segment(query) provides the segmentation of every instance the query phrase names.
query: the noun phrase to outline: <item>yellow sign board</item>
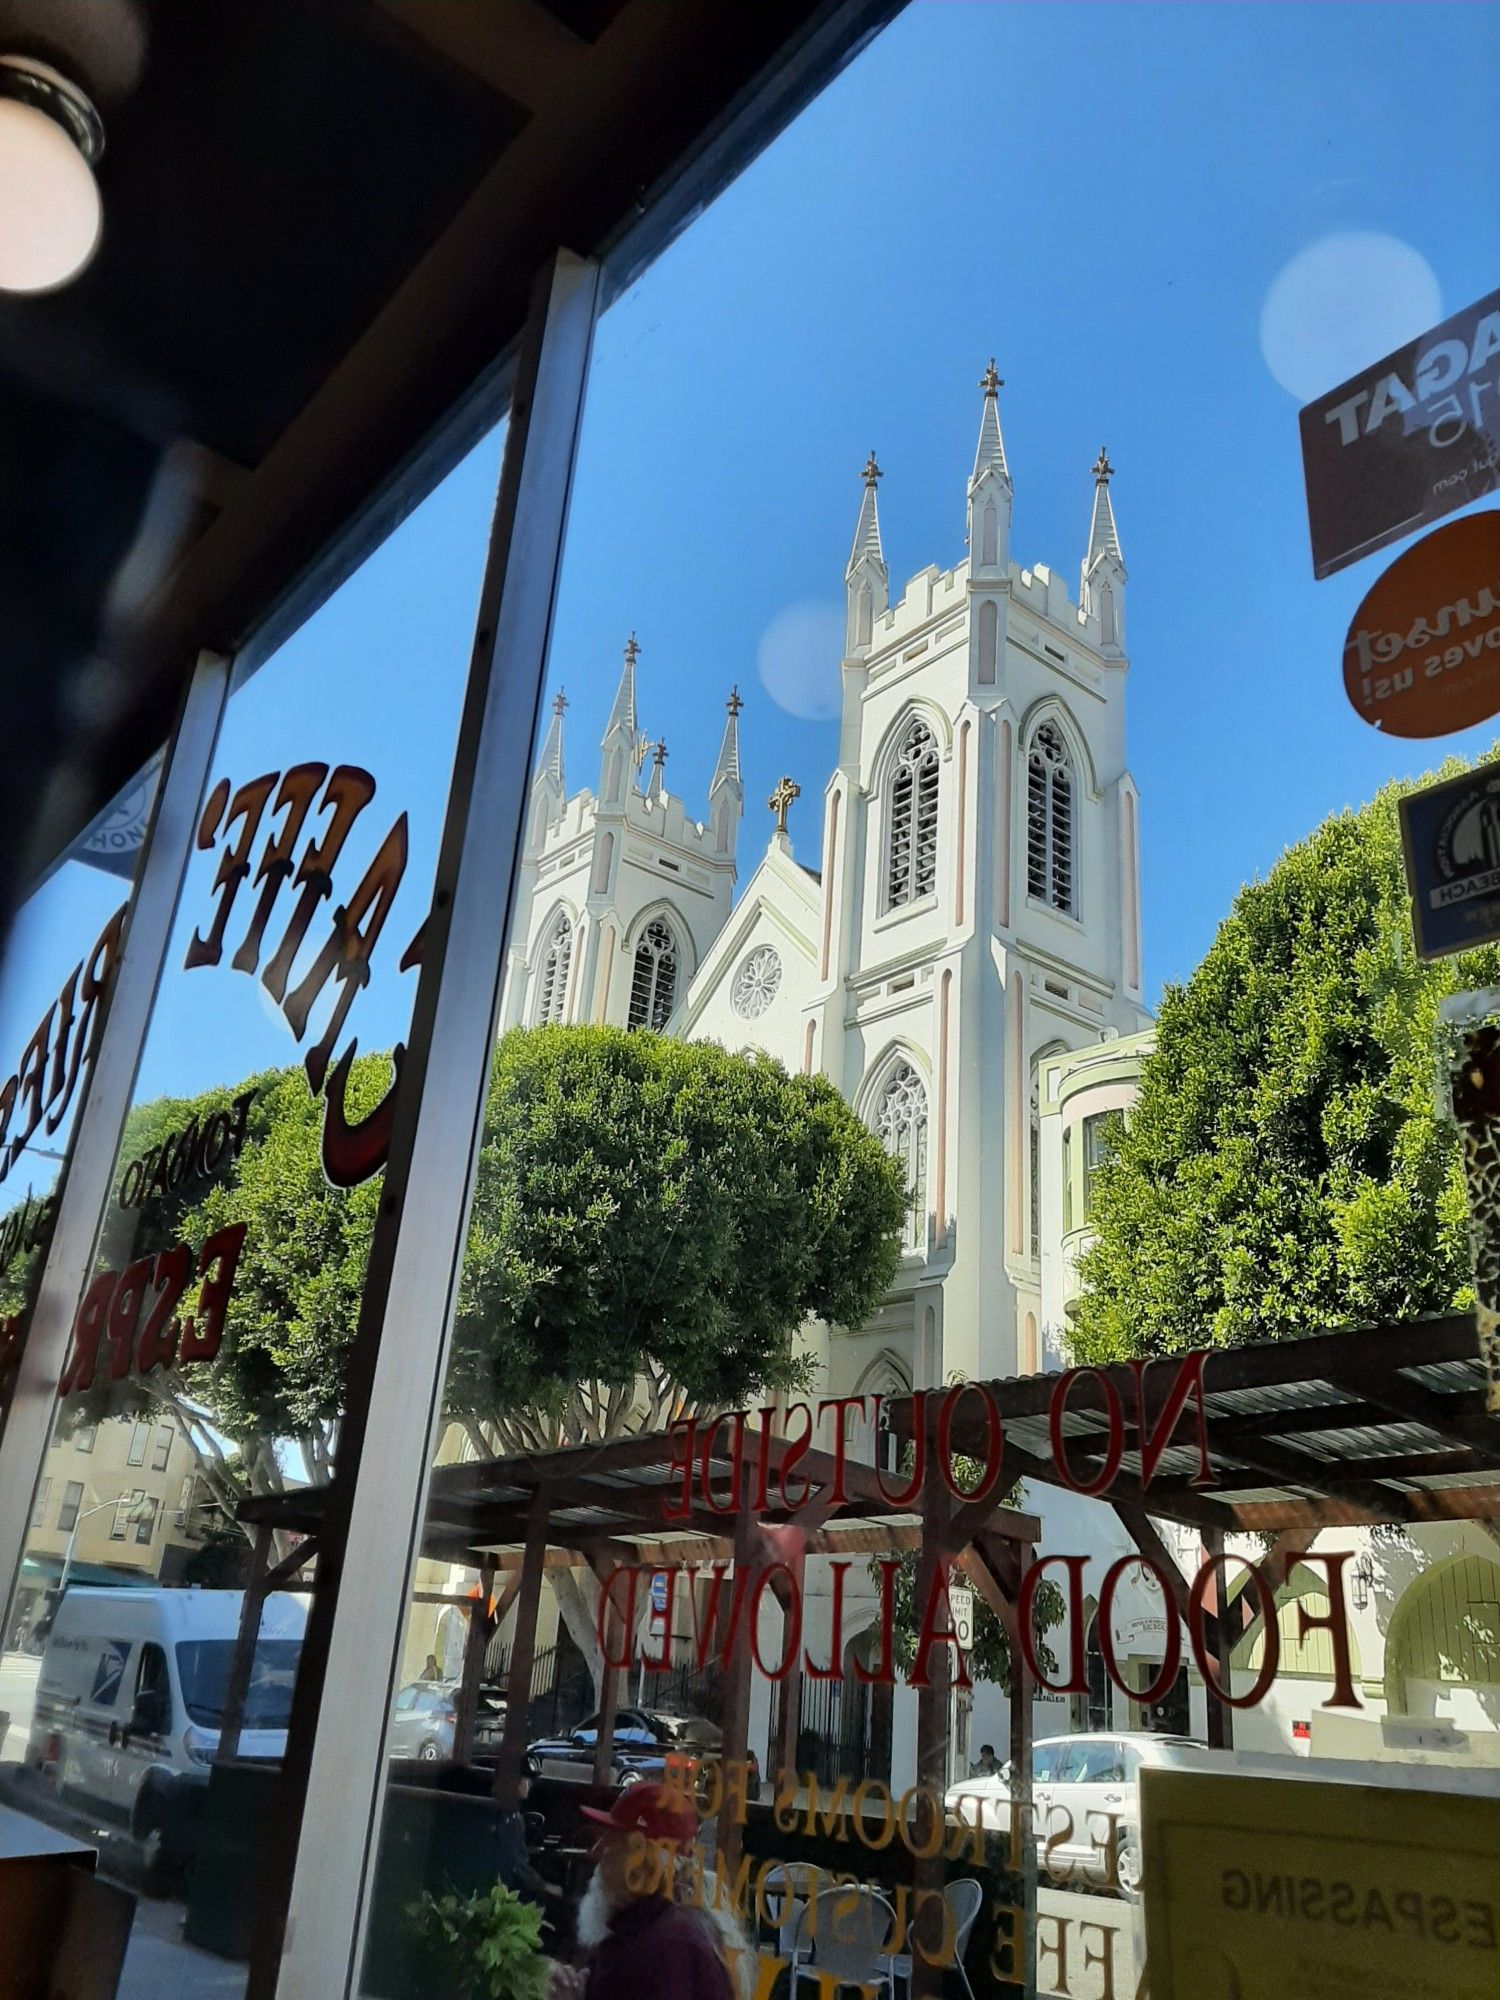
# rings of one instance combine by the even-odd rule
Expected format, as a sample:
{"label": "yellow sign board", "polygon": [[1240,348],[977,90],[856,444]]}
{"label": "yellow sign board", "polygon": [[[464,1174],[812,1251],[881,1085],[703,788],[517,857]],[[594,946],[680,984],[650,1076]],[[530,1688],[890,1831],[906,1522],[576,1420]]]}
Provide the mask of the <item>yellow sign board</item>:
{"label": "yellow sign board", "polygon": [[1149,1768],[1140,1775],[1150,2000],[1500,2000],[1500,1796]]}

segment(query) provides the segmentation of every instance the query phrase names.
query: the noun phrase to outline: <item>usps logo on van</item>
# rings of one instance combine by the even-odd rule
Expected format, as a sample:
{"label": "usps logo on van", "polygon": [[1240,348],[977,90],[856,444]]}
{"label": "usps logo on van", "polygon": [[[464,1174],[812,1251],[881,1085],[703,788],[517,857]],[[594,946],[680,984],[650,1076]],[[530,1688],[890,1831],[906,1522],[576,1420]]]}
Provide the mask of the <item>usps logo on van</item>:
{"label": "usps logo on van", "polygon": [[130,1649],[130,1642],[106,1641],[97,1662],[89,1701],[103,1705],[112,1704],[118,1695]]}

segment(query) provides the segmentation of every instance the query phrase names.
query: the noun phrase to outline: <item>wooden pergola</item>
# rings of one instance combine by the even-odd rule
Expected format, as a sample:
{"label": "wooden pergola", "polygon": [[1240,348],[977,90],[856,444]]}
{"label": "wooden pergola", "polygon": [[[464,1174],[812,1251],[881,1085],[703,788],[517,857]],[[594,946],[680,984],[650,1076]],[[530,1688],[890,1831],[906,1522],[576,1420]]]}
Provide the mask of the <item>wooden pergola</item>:
{"label": "wooden pergola", "polygon": [[[1019,1640],[1018,1597],[1042,1530],[1038,1516],[1002,1504],[1018,1479],[1074,1489],[1094,1482],[1117,1447],[1118,1467],[1101,1498],[1164,1578],[1185,1621],[1190,1587],[1157,1526],[1165,1520],[1196,1531],[1206,1558],[1222,1552],[1227,1534],[1271,1534],[1260,1568],[1274,1591],[1327,1526],[1500,1520],[1500,1419],[1484,1413],[1484,1374],[1471,1317],[1458,1316],[1212,1351],[1203,1363],[1202,1400],[1213,1484],[1205,1484],[1195,1403],[1160,1434],[1184,1357],[1086,1372],[1071,1384],[1058,1420],[1069,1470],[1055,1462],[1052,1427],[1060,1377],[1052,1374],[983,1383],[1004,1425],[1004,1472],[982,1499],[956,1496],[942,1478],[938,1449],[940,1395],[887,1400],[884,1419],[898,1446],[913,1445],[919,1419],[927,1432],[919,1492],[891,1500],[904,1474],[817,1450],[746,1427],[742,1474],[748,1494],[765,1491],[766,1505],[730,1511],[734,1465],[726,1426],[711,1436],[705,1501],[701,1468],[686,1513],[667,1514],[682,1505],[681,1444],[670,1432],[435,1468],[421,1552],[479,1573],[471,1596],[424,1595],[468,1614],[455,1755],[468,1756],[487,1641],[513,1607],[517,1613],[505,1724],[494,1780],[496,1797],[513,1803],[523,1768],[538,1602],[549,1569],[586,1566],[601,1583],[622,1564],[656,1567],[732,1561],[750,1596],[760,1575],[786,1615],[810,1555],[917,1554],[916,1603],[924,1604],[939,1565],[960,1569],[1006,1628],[1013,1665],[1009,1746],[1017,1811],[1030,1806],[1032,1686]],[[220,1754],[232,1757],[265,1592],[291,1586],[316,1548],[328,1489],[311,1488],[242,1504],[238,1517],[259,1530]],[[917,1778],[940,1798],[946,1786],[951,1682],[950,1648],[938,1644],[918,1700]],[[747,1636],[725,1666],[722,1758],[743,1764],[748,1746],[752,1652]],[[1205,1639],[1226,1685],[1232,1647],[1254,1626],[1258,1600],[1249,1591],[1221,1606],[1216,1589],[1206,1596]],[[982,1397],[967,1393],[948,1413],[952,1452],[984,1460],[989,1436]],[[592,1771],[597,1783],[609,1781],[621,1669],[607,1667]],[[785,1679],[775,1761],[795,1769],[800,1720],[800,1673]],[[1232,1710],[1209,1702],[1209,1743],[1230,1745]],[[941,1971],[916,1956],[912,1993],[939,1994]],[[725,1814],[718,1843],[731,1867],[739,1859],[741,1827]],[[1035,1869],[1025,1866],[1025,1937],[1034,1938]],[[942,1886],[941,1857],[915,1863],[918,1886]],[[274,1533],[306,1538],[273,1567]],[[797,1482],[796,1505],[782,1495],[782,1470]],[[1149,1483],[1142,1478],[1147,1443],[1156,1459]],[[1034,1958],[1021,1983],[1034,1992]],[[1110,1390],[1119,1403],[1111,1439]]]}

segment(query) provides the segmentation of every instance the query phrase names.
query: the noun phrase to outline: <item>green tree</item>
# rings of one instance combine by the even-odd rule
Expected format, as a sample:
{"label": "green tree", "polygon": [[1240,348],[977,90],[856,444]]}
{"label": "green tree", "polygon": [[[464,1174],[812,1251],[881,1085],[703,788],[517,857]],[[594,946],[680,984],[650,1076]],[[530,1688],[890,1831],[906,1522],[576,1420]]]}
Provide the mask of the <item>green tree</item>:
{"label": "green tree", "polygon": [[606,1027],[552,1027],[507,1033],[493,1065],[448,1389],[450,1414],[487,1446],[541,1449],[655,1427],[677,1410],[733,1408],[758,1390],[797,1387],[802,1376],[794,1335],[809,1318],[857,1326],[874,1310],[895,1272],[908,1201],[899,1168],[826,1080],[789,1074],[771,1058]]}
{"label": "green tree", "polygon": [[1334,815],[1238,895],[1203,962],[1184,985],[1166,991],[1137,1106],[1123,1126],[1117,1121],[1093,1191],[1094,1243],[1085,1258],[1070,1346],[1084,1362],[1272,1338],[1450,1310],[1469,1301],[1464,1195],[1455,1133],[1439,1114],[1435,1047],[1439,1001],[1451,991],[1500,984],[1500,949],[1489,947],[1426,966],[1414,957],[1396,807],[1404,786],[1388,786],[1363,808]]}
{"label": "green tree", "polygon": [[[445,1409],[483,1452],[555,1448],[657,1427],[682,1409],[717,1410],[802,1381],[796,1333],[809,1318],[858,1325],[875,1307],[895,1272],[908,1201],[899,1168],[825,1080],[791,1075],[773,1060],[611,1028],[552,1027],[507,1033],[493,1063]],[[320,1168],[321,1109],[296,1066],[188,1100],[160,1099],[131,1114],[123,1162],[255,1090],[243,1152],[210,1177],[113,1214],[99,1262],[110,1269],[178,1240],[197,1250],[210,1233],[232,1222],[248,1225],[216,1360],[97,1386],[76,1405],[75,1422],[164,1407],[192,1446],[210,1491],[227,1517],[246,1493],[274,1494],[303,1475],[326,1478],[336,1449],[346,1356],[354,1332],[379,1196],[378,1179],[346,1193],[330,1188]],[[598,1669],[590,1584],[564,1574],[556,1586],[571,1632]],[[353,1065],[350,1116],[363,1115],[389,1085],[388,1059],[374,1055]]]}

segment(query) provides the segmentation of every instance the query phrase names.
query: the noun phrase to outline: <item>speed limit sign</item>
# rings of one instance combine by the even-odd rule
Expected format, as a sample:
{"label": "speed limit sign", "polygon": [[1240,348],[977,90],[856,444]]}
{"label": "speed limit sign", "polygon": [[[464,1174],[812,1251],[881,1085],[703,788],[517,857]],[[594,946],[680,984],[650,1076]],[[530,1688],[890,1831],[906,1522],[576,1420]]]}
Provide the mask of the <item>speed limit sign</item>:
{"label": "speed limit sign", "polygon": [[954,1634],[961,1649],[966,1653],[972,1651],[974,1636],[974,1596],[971,1589],[963,1586],[950,1587],[949,1598],[952,1613]]}

